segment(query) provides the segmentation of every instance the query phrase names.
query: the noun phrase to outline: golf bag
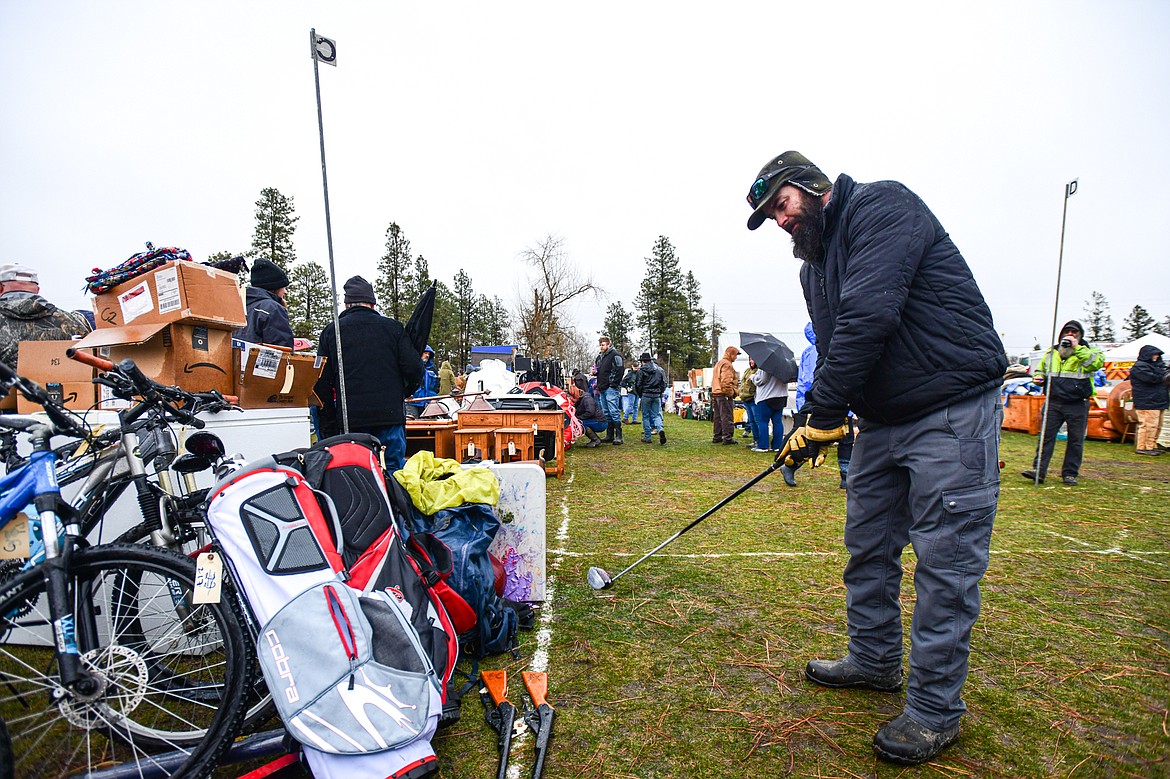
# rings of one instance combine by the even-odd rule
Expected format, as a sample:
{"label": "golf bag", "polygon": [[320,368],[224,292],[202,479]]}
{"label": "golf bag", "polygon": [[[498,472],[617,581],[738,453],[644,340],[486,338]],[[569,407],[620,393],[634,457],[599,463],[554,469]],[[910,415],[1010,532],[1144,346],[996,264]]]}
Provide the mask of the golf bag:
{"label": "golf bag", "polygon": [[[417,544],[407,545],[391,504],[377,453],[382,446],[375,437],[364,434],[348,434],[325,439],[308,449],[291,454],[299,460],[309,483],[331,500],[338,516],[341,560],[350,575],[349,585],[365,592],[391,590],[402,596],[414,608],[410,619],[440,679],[445,703],[447,685],[453,674],[458,655],[458,632],[439,592],[451,569],[451,553],[431,539],[420,540],[432,551],[429,559],[422,561],[410,553]],[[458,709],[444,712],[444,724],[452,717],[458,719]]]}
{"label": "golf bag", "polygon": [[[426,607],[396,597],[363,599],[343,609],[347,617],[332,624],[337,641],[324,642],[309,624],[313,618],[304,607],[285,608],[302,596],[330,606],[323,593],[325,586],[341,593],[337,602],[345,604],[346,588],[338,586],[349,576],[344,566],[341,521],[329,497],[315,491],[299,469],[287,466],[286,458],[266,457],[221,480],[211,491],[207,520],[228,562],[235,585],[242,592],[262,629],[257,640],[258,656],[267,659],[266,679],[275,699],[295,704],[310,692],[324,692],[330,680],[316,675],[316,689],[310,690],[313,674],[298,669],[325,667],[302,659],[322,642],[336,648],[368,676],[379,665],[405,662],[405,674],[418,673],[419,661],[400,649],[417,638],[417,631],[403,629],[415,611]],[[406,691],[395,688],[395,698],[411,713],[409,731],[396,722],[398,705],[388,706],[386,696],[379,695],[385,716],[365,717],[374,733],[363,747],[387,745],[376,752],[343,755],[334,734],[344,732],[352,739],[352,723],[346,720],[349,677],[333,682],[341,707],[301,713],[322,727],[306,731],[285,719],[290,731],[304,746],[304,754],[315,776],[361,779],[420,779],[438,772],[438,764],[430,744],[442,709],[442,686],[431,669],[426,683]],[[420,654],[422,666],[436,667],[424,651]],[[358,633],[368,650],[365,659],[358,647]],[[329,608],[323,616],[333,621],[336,615]]]}

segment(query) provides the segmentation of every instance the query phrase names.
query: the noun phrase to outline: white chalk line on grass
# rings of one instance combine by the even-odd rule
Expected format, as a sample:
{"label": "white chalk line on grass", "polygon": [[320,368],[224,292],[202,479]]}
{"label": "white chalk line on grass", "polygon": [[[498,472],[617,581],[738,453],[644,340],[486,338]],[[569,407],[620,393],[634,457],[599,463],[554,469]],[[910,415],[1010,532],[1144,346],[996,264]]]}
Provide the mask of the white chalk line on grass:
{"label": "white chalk line on grass", "polygon": [[[536,672],[547,672],[549,664],[549,650],[551,639],[556,580],[553,570],[559,569],[562,559],[569,554],[563,548],[546,550],[547,560],[545,583],[545,599],[539,610],[538,627],[536,635],[536,647],[530,663],[530,670]],[[531,734],[518,716],[513,735],[513,752],[519,756],[517,760],[509,759],[507,779],[518,779],[528,773],[525,750]],[[568,540],[569,516],[568,497],[575,475],[569,472],[565,492],[560,501],[561,519],[555,538],[562,546]],[[511,702],[519,708],[519,694],[524,688],[522,684],[513,687],[517,692]]]}
{"label": "white chalk line on grass", "polygon": [[[1159,550],[1153,551],[1126,550],[1118,548],[1098,549],[991,549],[991,555],[1047,554],[1052,555],[1096,555],[1101,556],[1112,555],[1165,565],[1149,558],[1170,555],[1170,551]],[[655,557],[683,559],[756,558],[843,557],[847,552],[822,552],[760,551],[754,552],[709,553],[677,553],[659,552]],[[548,551],[560,557],[586,557],[586,553],[560,549]],[[612,552],[607,556],[618,558],[630,558],[644,556],[642,552]]]}

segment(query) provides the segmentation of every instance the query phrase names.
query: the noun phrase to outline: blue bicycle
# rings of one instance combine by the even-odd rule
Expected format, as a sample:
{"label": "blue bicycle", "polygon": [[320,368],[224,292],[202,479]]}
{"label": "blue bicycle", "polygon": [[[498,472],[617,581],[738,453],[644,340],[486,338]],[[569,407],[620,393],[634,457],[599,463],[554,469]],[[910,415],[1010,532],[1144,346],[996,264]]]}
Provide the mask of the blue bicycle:
{"label": "blue bicycle", "polygon": [[202,776],[208,774],[237,733],[250,680],[251,652],[238,602],[233,598],[195,605],[196,565],[190,558],[163,549],[127,544],[88,546],[68,504],[61,497],[55,471],[57,457],[50,443],[54,436],[89,438],[91,433],[80,419],[51,400],[40,386],[21,378],[0,362],[0,390],[14,388],[46,410],[43,416],[0,415],[0,426],[23,433],[33,450],[26,462],[0,479],[0,531],[7,530],[0,545],[0,588],[0,715],[9,730],[16,776],[65,777],[118,766],[155,776]]}

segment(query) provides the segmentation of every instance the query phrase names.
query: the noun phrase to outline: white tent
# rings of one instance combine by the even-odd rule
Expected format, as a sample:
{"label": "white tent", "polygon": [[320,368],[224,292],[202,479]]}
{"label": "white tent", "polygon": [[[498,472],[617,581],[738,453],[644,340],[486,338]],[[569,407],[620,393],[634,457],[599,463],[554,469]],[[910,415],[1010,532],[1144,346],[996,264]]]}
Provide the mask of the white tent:
{"label": "white tent", "polygon": [[1105,361],[1116,363],[1131,363],[1137,360],[1141,346],[1152,345],[1170,355],[1170,338],[1153,332],[1131,342],[1120,345],[1112,349],[1105,351]]}

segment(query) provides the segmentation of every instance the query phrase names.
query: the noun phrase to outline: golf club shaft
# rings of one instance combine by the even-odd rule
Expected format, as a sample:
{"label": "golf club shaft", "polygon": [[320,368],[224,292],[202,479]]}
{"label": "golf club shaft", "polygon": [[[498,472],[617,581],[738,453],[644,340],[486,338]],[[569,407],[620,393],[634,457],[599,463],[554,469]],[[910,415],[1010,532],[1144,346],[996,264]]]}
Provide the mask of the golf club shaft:
{"label": "golf club shaft", "polygon": [[743,485],[734,492],[709,509],[685,527],[666,540],[635,562],[611,578],[611,582],[616,580],[671,543],[760,481],[780,467],[778,461],[774,461],[771,465]]}

